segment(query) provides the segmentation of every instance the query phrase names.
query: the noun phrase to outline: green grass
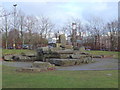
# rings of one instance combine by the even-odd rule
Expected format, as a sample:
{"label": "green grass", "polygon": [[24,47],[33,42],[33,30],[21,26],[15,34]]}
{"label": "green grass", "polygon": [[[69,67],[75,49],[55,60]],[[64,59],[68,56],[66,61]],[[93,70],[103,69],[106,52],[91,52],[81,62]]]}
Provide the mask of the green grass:
{"label": "green grass", "polygon": [[94,55],[108,55],[112,56],[113,54],[113,58],[118,58],[118,54],[120,54],[120,52],[110,51],[85,51],[88,52]]}
{"label": "green grass", "polygon": [[[3,88],[117,88],[118,86],[118,72],[117,70],[105,71],[56,71],[35,73],[31,73],[15,72],[16,68],[13,67],[3,66],[3,83],[2,81]],[[2,53],[3,55],[8,54],[19,54],[23,52],[26,53],[33,52],[35,51],[29,50],[6,50],[4,48]],[[118,52],[100,51],[86,51],[89,52],[92,54],[99,55],[116,55],[117,57]],[[106,75],[108,74],[111,74],[111,76]]]}
{"label": "green grass", "polygon": [[17,50],[13,49],[2,49],[2,53],[3,55],[8,54],[20,54],[24,52],[25,53],[34,53],[36,51],[24,49],[15,49]]}
{"label": "green grass", "polygon": [[[118,88],[118,72],[117,70],[105,71],[51,71],[47,72],[31,73],[16,72],[14,67],[3,66],[3,84],[2,82],[3,88]],[[111,76],[106,75],[108,74],[111,74]]]}
{"label": "green grass", "polygon": [[2,87],[2,63],[0,63],[0,90]]}

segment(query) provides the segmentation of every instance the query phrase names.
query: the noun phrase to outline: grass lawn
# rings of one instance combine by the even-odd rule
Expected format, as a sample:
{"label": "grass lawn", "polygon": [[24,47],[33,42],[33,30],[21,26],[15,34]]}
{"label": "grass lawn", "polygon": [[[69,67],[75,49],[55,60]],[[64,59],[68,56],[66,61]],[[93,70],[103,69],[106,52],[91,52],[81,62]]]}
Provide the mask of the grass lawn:
{"label": "grass lawn", "polygon": [[2,81],[3,88],[118,88],[118,72],[117,70],[105,71],[51,71],[47,72],[31,73],[16,72],[14,67],[3,66],[3,83]]}
{"label": "grass lawn", "polygon": [[[3,66],[3,71],[2,76],[3,81],[2,82],[3,88],[118,88],[118,72],[117,70],[99,71],[53,71],[45,72],[35,73],[31,73],[15,72],[16,68],[13,67]],[[30,50],[6,50],[4,48],[2,53],[3,55],[8,54],[19,54],[23,52],[26,53],[33,52],[34,54],[34,51]],[[115,55],[117,59],[118,52],[100,51],[86,51],[89,52],[92,54],[99,55]]]}
{"label": "grass lawn", "polygon": [[117,54],[120,54],[120,52],[110,51],[96,51],[92,50],[94,51],[90,50],[92,51],[85,51],[88,52],[94,55],[113,55],[113,58],[118,58],[119,55]]}
{"label": "grass lawn", "polygon": [[8,54],[15,54],[28,53],[34,53],[36,51],[24,49],[15,49],[17,50],[13,49],[2,49],[2,53],[3,55]]}
{"label": "grass lawn", "polygon": [[2,87],[2,64],[0,62],[0,90]]}

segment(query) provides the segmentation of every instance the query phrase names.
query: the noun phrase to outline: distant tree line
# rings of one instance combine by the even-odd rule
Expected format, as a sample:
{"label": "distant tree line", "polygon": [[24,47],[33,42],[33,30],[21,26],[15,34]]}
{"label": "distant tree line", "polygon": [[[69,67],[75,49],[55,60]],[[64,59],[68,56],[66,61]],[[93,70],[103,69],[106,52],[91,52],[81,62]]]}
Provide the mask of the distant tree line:
{"label": "distant tree line", "polygon": [[87,20],[87,23],[82,23],[81,19],[72,17],[74,18],[71,19],[66,21],[63,26],[59,27],[54,23],[51,21],[53,20],[46,16],[43,16],[38,17],[31,15],[27,15],[23,12],[20,10],[19,9],[16,13],[15,26],[14,28],[14,17],[13,13],[14,11],[9,12],[3,8],[1,8],[0,13],[0,33],[2,33],[2,47],[7,49],[8,47],[12,47],[14,43],[16,48],[25,44],[28,44],[33,46],[33,48],[37,48],[39,46],[44,46],[48,44],[48,38],[51,37],[51,33],[54,33],[53,37],[57,38],[60,32],[62,32],[66,34],[68,36],[72,35],[72,24],[73,22],[77,24],[77,34],[76,34],[82,42],[82,45],[88,48],[96,50],[110,50],[114,51],[119,49],[118,46],[120,44],[118,41],[118,20],[115,20],[105,23],[104,22],[101,18],[94,16]]}
{"label": "distant tree line", "polygon": [[51,33],[54,27],[54,25],[48,17],[43,16],[37,17],[30,15],[26,15],[20,10],[16,12],[15,27],[14,26],[14,17],[12,13],[13,12],[9,12],[4,9],[2,9],[1,11],[0,9],[1,15],[0,14],[1,21],[0,30],[2,34],[2,46],[7,49],[8,47],[12,47],[14,43],[16,48],[18,47],[18,46],[26,44],[33,45],[33,47],[37,47],[37,45],[46,45],[48,41],[47,42],[47,38],[46,40],[48,34]]}

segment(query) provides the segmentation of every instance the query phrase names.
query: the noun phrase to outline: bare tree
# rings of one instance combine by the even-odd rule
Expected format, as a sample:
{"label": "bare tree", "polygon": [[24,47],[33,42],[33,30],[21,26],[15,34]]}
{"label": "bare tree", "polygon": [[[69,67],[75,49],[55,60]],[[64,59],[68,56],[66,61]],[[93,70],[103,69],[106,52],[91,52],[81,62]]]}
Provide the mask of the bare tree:
{"label": "bare tree", "polygon": [[20,38],[19,37],[19,30],[13,29],[12,28],[9,32],[8,39],[9,46],[13,47],[13,44],[15,44],[15,48],[17,48],[19,45]]}
{"label": "bare tree", "polygon": [[118,45],[118,22],[119,21],[115,20],[109,23],[107,23],[107,27],[108,35],[110,42],[110,50],[112,50],[112,51],[117,49]]}
{"label": "bare tree", "polygon": [[[64,32],[65,33],[67,33],[67,36],[71,37],[72,44],[74,41],[75,46],[74,44],[75,47],[77,43],[77,47],[78,45],[79,47],[83,44],[82,43],[80,40],[82,39],[82,33],[85,32],[85,29],[84,29],[80,18],[70,18],[72,19],[68,19],[68,20],[64,25],[62,29]],[[76,29],[75,33],[77,34],[73,35],[74,32],[73,31],[72,24],[75,23],[76,25]],[[79,40],[79,43],[76,41]],[[73,38],[74,38],[74,39],[73,40]],[[80,42],[81,42],[81,43],[80,44]],[[75,43],[76,43],[76,44],[75,45]]]}
{"label": "bare tree", "polygon": [[44,37],[47,38],[47,36],[50,36],[47,34],[50,34],[51,33],[53,28],[54,28],[55,24],[53,24],[49,18],[44,16],[41,16],[38,21],[39,23],[39,32],[42,37],[43,37],[43,35],[44,33]]}
{"label": "bare tree", "polygon": [[0,17],[2,21],[2,23],[1,27],[2,25],[1,30],[2,31],[4,32],[5,30],[5,47],[7,50],[8,46],[8,32],[10,28],[10,20],[9,15],[11,14],[4,9],[2,9],[1,12],[1,16]]}
{"label": "bare tree", "polygon": [[25,26],[25,15],[21,10],[18,12],[18,16],[19,20],[18,19],[19,23],[19,27],[21,39],[22,44],[20,45],[24,45],[24,37],[23,33]]}
{"label": "bare tree", "polygon": [[90,28],[92,29],[89,30],[90,34],[94,37],[94,47],[93,45],[94,49],[101,49],[100,42],[100,38],[102,34],[103,30],[103,28],[104,24],[102,19],[98,17],[94,17],[96,16],[92,17],[88,20]]}
{"label": "bare tree", "polygon": [[[25,22],[26,20],[25,25],[27,32],[28,30],[29,36],[29,43],[31,46],[32,42],[32,32],[33,32],[35,28],[36,18],[33,16],[27,16]],[[29,48],[30,48],[30,47],[29,46]]]}

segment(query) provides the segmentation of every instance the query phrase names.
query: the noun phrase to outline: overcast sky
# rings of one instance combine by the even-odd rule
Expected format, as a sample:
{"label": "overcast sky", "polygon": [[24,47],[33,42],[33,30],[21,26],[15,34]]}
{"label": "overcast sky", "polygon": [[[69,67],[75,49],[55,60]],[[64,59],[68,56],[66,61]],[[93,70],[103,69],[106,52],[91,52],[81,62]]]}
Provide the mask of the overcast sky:
{"label": "overcast sky", "polygon": [[44,15],[50,17],[53,22],[57,24],[62,24],[66,22],[66,20],[72,17],[76,18],[80,18],[81,20],[81,21],[85,22],[89,17],[90,19],[90,16],[96,16],[102,18],[105,22],[110,20],[110,21],[114,19],[117,19],[118,15],[118,3],[116,2],[1,2],[0,0],[0,6],[1,6],[10,11],[12,11],[13,7],[13,4],[17,3],[17,10],[21,9],[26,15],[33,15],[39,17],[40,15]]}

